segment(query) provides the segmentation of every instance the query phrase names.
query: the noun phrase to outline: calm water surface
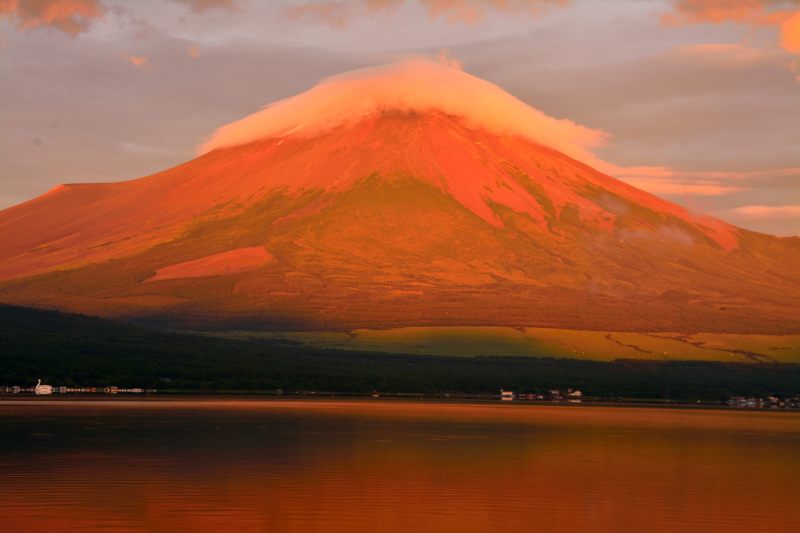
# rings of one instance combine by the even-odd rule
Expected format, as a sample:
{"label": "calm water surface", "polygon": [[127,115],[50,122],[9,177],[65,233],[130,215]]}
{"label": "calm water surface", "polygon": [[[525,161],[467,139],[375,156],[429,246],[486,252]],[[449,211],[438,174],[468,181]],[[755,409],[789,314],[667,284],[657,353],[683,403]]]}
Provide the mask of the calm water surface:
{"label": "calm water surface", "polygon": [[3,531],[88,530],[338,532],[421,531],[668,532],[800,532],[800,413],[626,408],[356,401],[183,400],[179,401],[46,401],[0,401],[0,527]]}

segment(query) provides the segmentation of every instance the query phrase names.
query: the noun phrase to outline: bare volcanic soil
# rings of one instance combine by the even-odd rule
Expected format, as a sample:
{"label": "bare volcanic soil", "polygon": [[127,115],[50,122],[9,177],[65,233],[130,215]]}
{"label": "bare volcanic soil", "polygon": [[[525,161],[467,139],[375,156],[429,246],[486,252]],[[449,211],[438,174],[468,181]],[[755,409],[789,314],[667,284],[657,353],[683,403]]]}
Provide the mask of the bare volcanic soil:
{"label": "bare volcanic soil", "polygon": [[123,183],[64,186],[30,202],[0,212],[0,302],[52,308],[196,329],[284,329],[339,330],[431,325],[491,325],[628,331],[800,333],[800,239],[756,234],[686,210],[602,174],[558,152],[522,138],[491,133],[443,113],[387,113],[309,137],[279,137],[216,150],[163,173]]}

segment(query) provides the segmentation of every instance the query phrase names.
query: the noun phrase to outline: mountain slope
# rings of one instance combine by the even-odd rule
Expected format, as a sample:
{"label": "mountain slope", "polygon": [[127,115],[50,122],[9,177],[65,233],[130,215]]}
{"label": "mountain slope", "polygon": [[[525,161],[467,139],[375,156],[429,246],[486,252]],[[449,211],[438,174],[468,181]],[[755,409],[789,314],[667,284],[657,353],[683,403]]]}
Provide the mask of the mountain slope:
{"label": "mountain slope", "polygon": [[771,237],[736,228],[711,217],[700,216],[620,182],[526,136],[494,131],[440,110],[387,109],[307,135],[286,134],[218,148],[172,170],[137,180],[112,184],[64,186],[34,200],[0,212],[0,301],[166,323],[179,327],[341,329],[429,325],[488,325],[556,327],[581,329],[787,333],[800,331],[800,239]]}

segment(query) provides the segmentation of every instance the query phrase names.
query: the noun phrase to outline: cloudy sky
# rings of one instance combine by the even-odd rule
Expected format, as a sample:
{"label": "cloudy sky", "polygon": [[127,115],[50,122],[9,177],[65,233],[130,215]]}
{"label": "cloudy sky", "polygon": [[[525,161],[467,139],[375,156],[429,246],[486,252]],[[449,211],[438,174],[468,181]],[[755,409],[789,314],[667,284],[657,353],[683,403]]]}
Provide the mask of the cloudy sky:
{"label": "cloudy sky", "polygon": [[651,192],[750,229],[782,235],[800,235],[800,0],[135,0],[0,0],[0,209],[30,199],[60,183],[114,181],[143,176],[190,159],[217,128],[258,110],[264,104],[304,91],[325,77],[361,67],[385,64],[413,55],[448,55],[471,74],[489,80],[550,116],[567,119],[608,134],[608,144],[594,150],[598,157],[619,167],[617,176]]}

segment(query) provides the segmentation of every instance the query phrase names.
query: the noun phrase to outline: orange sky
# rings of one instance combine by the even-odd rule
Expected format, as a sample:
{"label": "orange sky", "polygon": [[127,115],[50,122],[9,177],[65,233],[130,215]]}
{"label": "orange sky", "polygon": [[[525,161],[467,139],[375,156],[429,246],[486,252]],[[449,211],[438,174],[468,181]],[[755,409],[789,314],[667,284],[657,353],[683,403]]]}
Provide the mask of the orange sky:
{"label": "orange sky", "polygon": [[614,165],[617,177],[694,209],[705,211],[744,227],[782,235],[800,235],[800,51],[800,0],[354,0],[350,1],[160,0],[132,3],[119,0],[0,0],[0,208],[19,203],[63,182],[111,181],[141,176],[185,161],[219,127],[257,111],[262,105],[303,92],[323,78],[359,68],[395,62],[411,55],[435,56],[444,50],[468,73],[495,84],[547,116],[570,121],[608,136],[604,147],[591,146],[594,157]]}

